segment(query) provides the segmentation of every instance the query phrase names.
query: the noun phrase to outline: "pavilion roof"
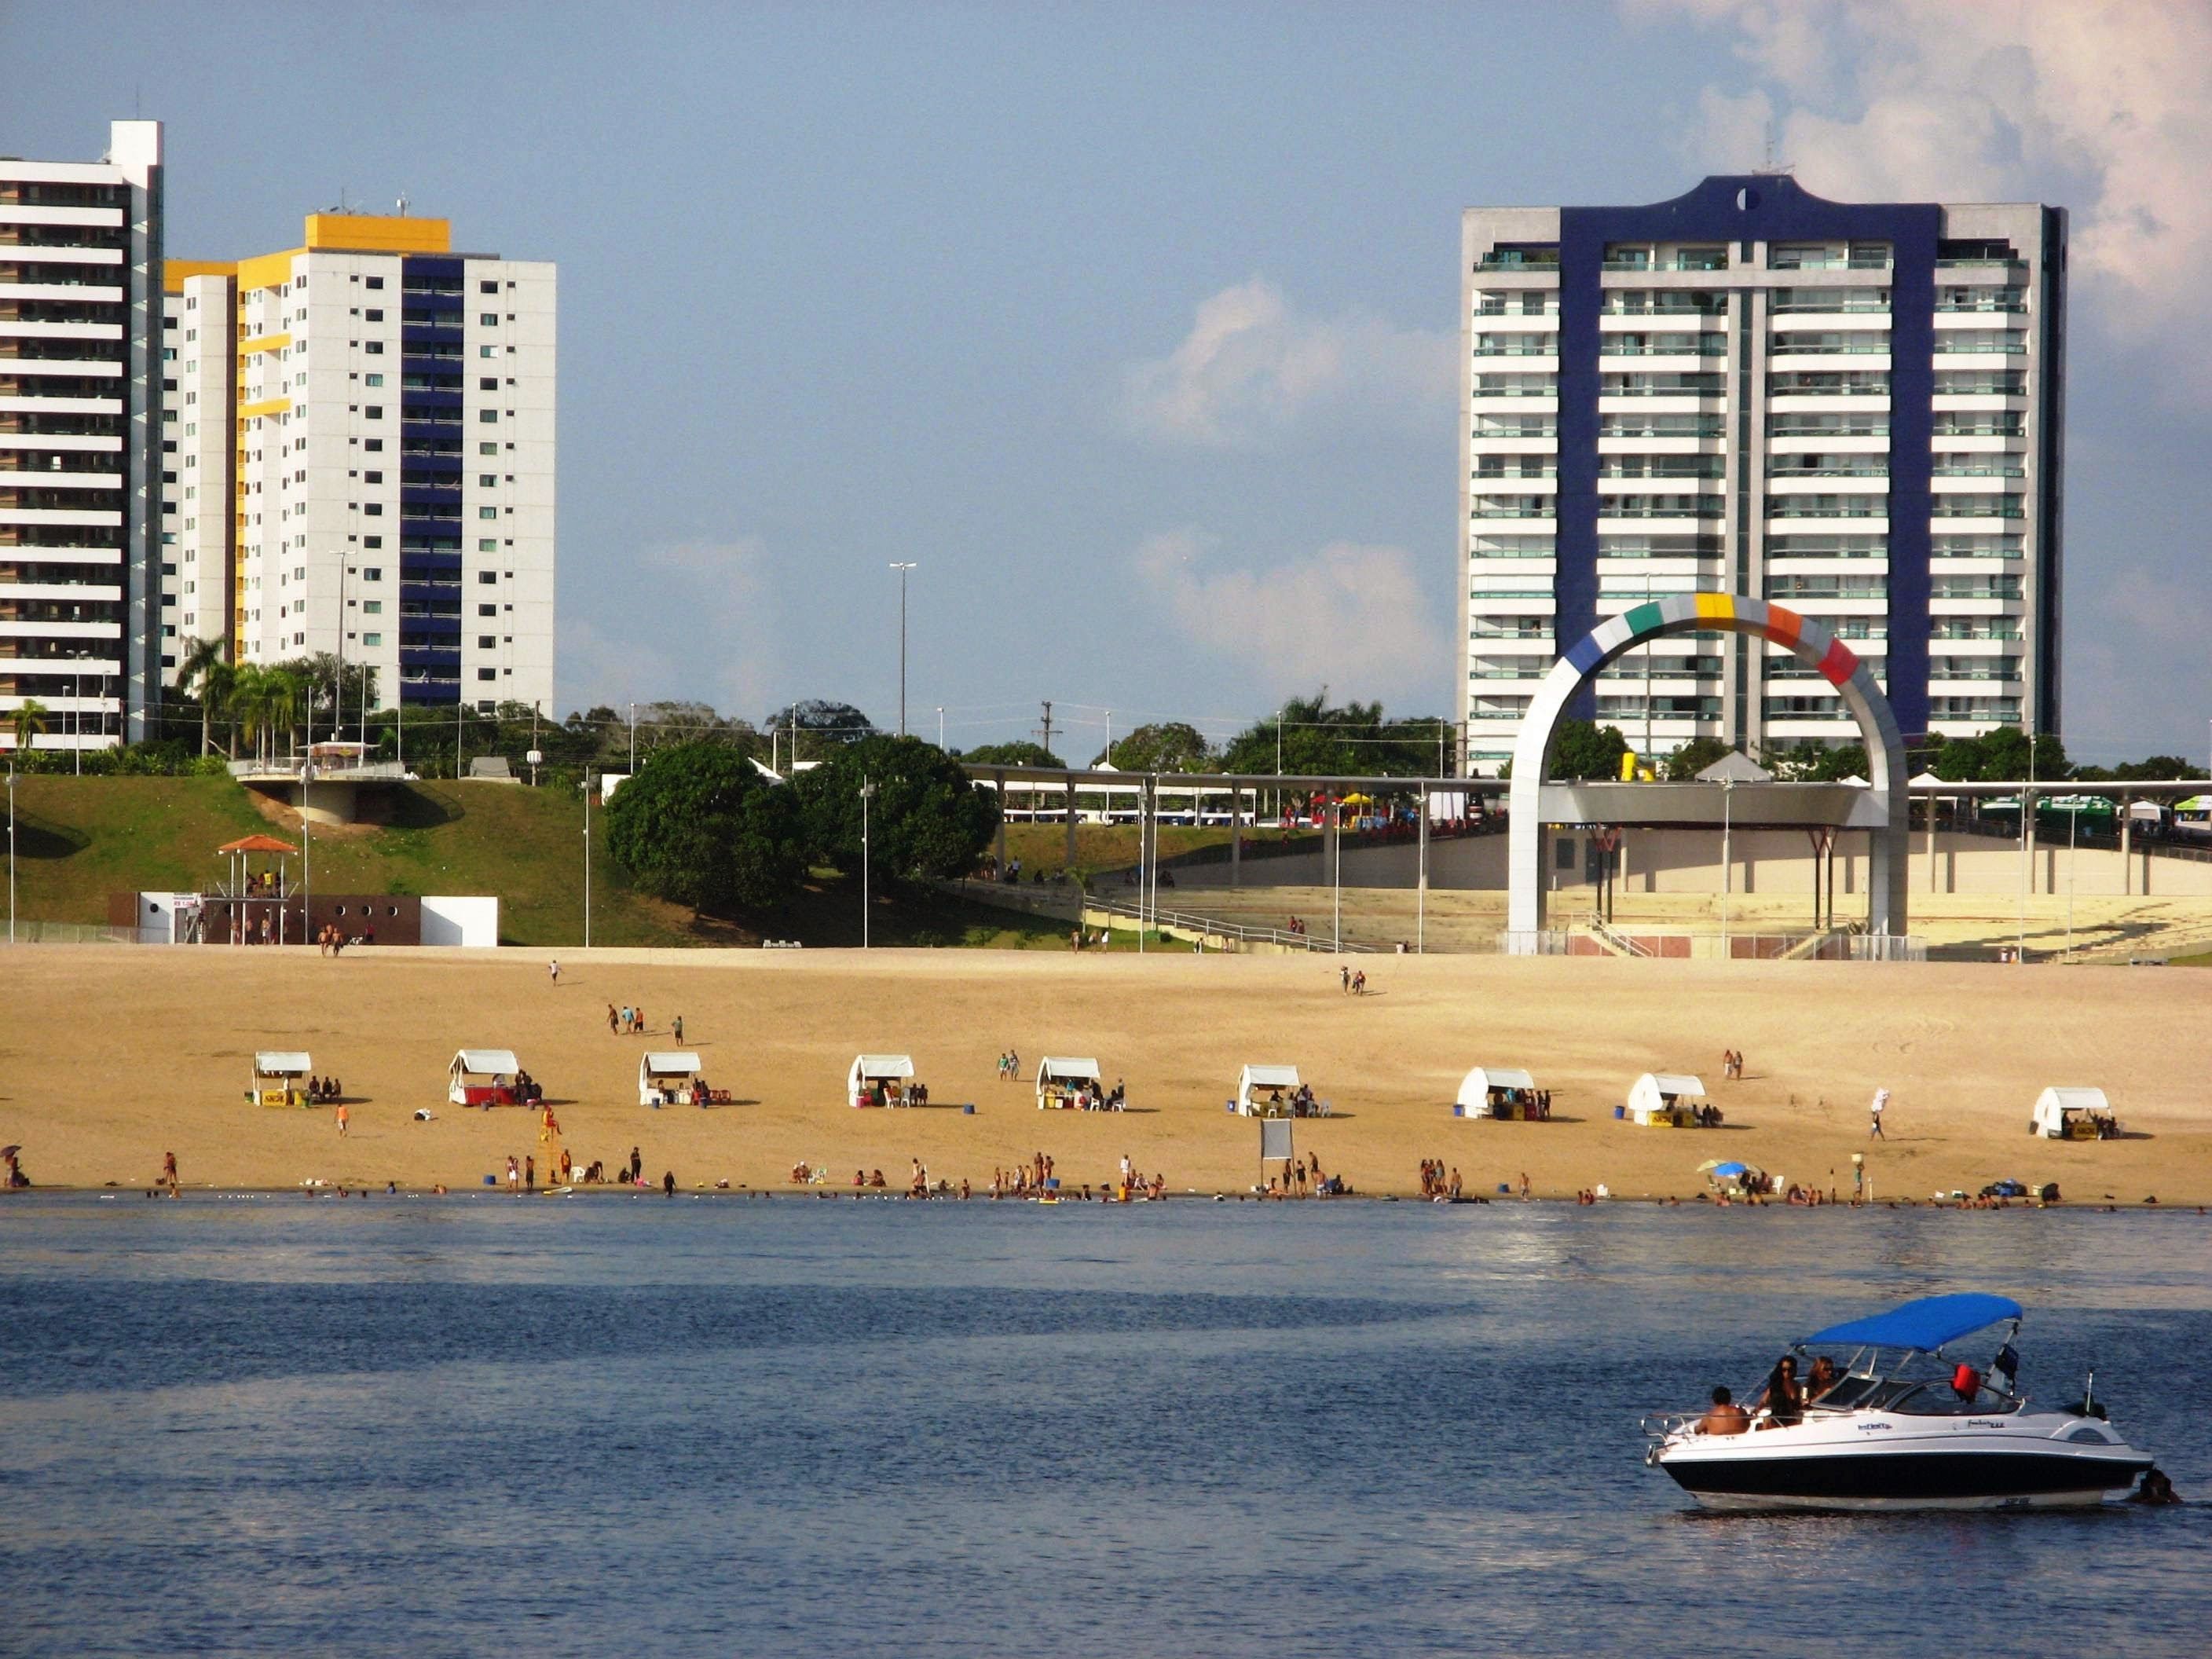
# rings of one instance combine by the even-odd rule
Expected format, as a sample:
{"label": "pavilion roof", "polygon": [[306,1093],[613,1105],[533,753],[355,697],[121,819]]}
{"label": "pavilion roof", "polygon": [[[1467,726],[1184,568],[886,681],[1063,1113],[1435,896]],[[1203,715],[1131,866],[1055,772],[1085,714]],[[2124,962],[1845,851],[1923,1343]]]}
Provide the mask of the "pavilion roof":
{"label": "pavilion roof", "polygon": [[255,834],[224,845],[216,850],[222,854],[242,853],[269,853],[291,854],[297,854],[298,848],[270,836]]}

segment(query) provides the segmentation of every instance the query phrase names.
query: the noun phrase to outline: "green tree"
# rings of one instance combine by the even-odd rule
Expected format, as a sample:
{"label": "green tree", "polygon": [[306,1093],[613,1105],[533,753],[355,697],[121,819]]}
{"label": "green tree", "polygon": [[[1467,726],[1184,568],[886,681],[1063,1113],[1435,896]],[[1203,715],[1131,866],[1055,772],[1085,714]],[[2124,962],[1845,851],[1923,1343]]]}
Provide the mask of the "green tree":
{"label": "green tree", "polygon": [[1733,751],[1731,745],[1714,737],[1698,737],[1692,739],[1672,751],[1664,760],[1662,775],[1667,781],[1679,782],[1694,781],[1698,774]]}
{"label": "green tree", "polygon": [[201,753],[211,751],[210,723],[213,713],[233,677],[221,638],[197,638],[179,667],[177,684],[181,688],[195,687],[201,720]]}
{"label": "green tree", "polygon": [[1550,757],[1550,770],[1553,776],[1568,780],[1618,780],[1622,757],[1629,749],[1619,727],[1609,725],[1601,728],[1591,722],[1577,719],[1565,719],[1557,723]]}
{"label": "green tree", "polygon": [[983,766],[994,765],[1038,767],[1065,769],[1066,762],[1038,743],[1023,740],[981,746],[962,752],[956,757],[965,764]]}
{"label": "green tree", "polygon": [[1275,773],[1279,750],[1282,773],[1291,775],[1434,775],[1439,771],[1438,751],[1443,738],[1448,760],[1449,724],[1437,716],[1386,721],[1381,703],[1328,705],[1326,685],[1312,697],[1291,699],[1284,705],[1278,717],[1260,720],[1230,740],[1219,755],[1220,769],[1235,773]]}
{"label": "green tree", "polygon": [[781,731],[790,746],[788,755],[792,761],[823,759],[842,745],[854,743],[877,732],[878,728],[865,713],[851,704],[814,698],[790,704],[771,714],[766,723],[769,730]]}
{"label": "green tree", "polygon": [[967,875],[996,832],[1000,810],[994,791],[970,782],[960,763],[923,739],[878,735],[851,742],[795,781],[804,805],[809,844],[817,859],[850,874],[861,867],[863,823],[861,790],[866,784],[875,791],[867,805],[868,869],[877,878],[899,883]]}
{"label": "green tree", "polygon": [[1202,734],[1184,721],[1141,725],[1111,745],[1101,757],[1119,770],[1145,773],[1197,772],[1212,769],[1218,757]]}
{"label": "green tree", "polygon": [[20,703],[10,717],[15,738],[15,750],[19,757],[30,755],[35,736],[47,729],[47,708],[37,699],[27,698]]}
{"label": "green tree", "polygon": [[769,781],[746,757],[726,744],[697,741],[661,748],[644,760],[605,808],[609,849],[643,891],[708,912],[765,908],[789,898],[805,872],[805,845],[799,804],[790,787]]}

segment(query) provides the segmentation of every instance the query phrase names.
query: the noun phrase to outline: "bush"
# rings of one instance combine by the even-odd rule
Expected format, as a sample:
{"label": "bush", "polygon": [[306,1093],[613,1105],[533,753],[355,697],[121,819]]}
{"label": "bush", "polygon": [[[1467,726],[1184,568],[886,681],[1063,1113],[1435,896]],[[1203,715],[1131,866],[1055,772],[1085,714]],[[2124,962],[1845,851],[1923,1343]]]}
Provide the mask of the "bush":
{"label": "bush", "polygon": [[960,764],[920,738],[873,736],[854,741],[797,781],[803,799],[809,844],[817,859],[850,874],[861,867],[863,817],[860,793],[864,781],[875,787],[866,813],[870,873],[894,882],[947,878],[968,874],[996,832],[1000,809],[994,791],[970,782]]}
{"label": "bush", "polygon": [[608,848],[642,891],[705,911],[764,908],[787,900],[805,872],[805,849],[799,804],[789,786],[769,781],[741,753],[724,744],[696,741],[662,749],[646,760],[606,807]]}

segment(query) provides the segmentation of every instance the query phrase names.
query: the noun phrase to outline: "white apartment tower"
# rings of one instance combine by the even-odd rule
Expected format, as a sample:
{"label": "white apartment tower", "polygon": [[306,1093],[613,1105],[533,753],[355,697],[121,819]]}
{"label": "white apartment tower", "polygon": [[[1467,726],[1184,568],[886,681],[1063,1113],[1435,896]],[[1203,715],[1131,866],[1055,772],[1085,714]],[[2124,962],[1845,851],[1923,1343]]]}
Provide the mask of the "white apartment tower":
{"label": "white apartment tower", "polygon": [[[1820,200],[1783,174],[1710,178],[1677,200],[1643,207],[1468,209],[1462,224],[1462,702],[1468,770],[1491,775],[1510,757],[1518,721],[1553,660],[1601,621],[1654,598],[1703,590],[1761,597],[1818,619],[1873,666],[1907,736],[1977,734],[2005,725],[2057,731],[2066,214],[2039,204],[1845,204]],[[1778,646],[1700,635],[1652,642],[1603,670],[1577,714],[1616,726],[1638,753],[1663,755],[1694,737],[1714,737],[1752,751],[1858,738],[1832,686]]]}
{"label": "white apartment tower", "polygon": [[94,163],[0,160],[0,749],[13,749],[22,705],[40,704],[45,729],[27,734],[35,748],[103,747],[145,736],[148,709],[159,700],[160,568],[167,556],[157,511],[165,381],[157,343],[162,231],[162,133],[159,122],[115,121],[106,158]]}
{"label": "white apartment tower", "polygon": [[164,665],[172,678],[199,640],[222,639],[233,663],[270,665],[324,653],[374,670],[376,706],[551,704],[556,562],[556,272],[552,264],[453,252],[446,220],[324,213],[307,216],[302,246],[229,264],[168,261],[164,331],[177,357],[179,465],[168,475],[163,518],[179,538],[164,599]]}

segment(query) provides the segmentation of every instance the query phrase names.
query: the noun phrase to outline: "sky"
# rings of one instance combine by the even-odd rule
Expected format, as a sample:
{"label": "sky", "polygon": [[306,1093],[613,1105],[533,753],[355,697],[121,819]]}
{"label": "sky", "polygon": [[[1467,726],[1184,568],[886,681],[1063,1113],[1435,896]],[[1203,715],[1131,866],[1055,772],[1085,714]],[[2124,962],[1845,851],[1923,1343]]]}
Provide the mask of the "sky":
{"label": "sky", "polygon": [[115,117],[167,122],[169,253],[218,258],[296,245],[302,215],[337,204],[450,217],[457,246],[560,264],[559,710],[686,698],[756,720],[794,697],[836,697],[897,722],[899,562],[909,562],[907,722],[957,747],[1035,736],[1045,698],[1072,759],[1144,720],[1188,718],[1219,737],[1318,687],[1418,715],[1452,707],[1459,210],[1468,204],[1650,202],[1774,158],[1816,192],[1847,199],[2043,200],[2074,211],[2063,628],[2065,738],[2078,757],[2208,754],[2212,721],[2212,310],[2193,293],[2212,265],[2212,8],[2155,0],[1554,0],[1547,5],[875,5],[107,4],[95,32],[80,4],[0,0],[0,154],[94,158]]}

